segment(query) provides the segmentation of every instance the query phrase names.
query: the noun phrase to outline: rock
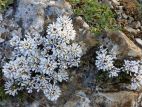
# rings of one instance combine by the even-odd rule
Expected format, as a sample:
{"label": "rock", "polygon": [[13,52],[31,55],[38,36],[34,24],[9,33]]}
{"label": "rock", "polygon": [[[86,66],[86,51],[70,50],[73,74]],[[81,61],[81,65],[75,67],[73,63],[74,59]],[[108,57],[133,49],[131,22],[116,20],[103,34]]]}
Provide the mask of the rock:
{"label": "rock", "polygon": [[39,32],[42,32],[44,28],[45,18],[46,17],[50,18],[49,17],[54,14],[57,18],[58,15],[68,14],[71,15],[71,7],[66,1],[62,0],[55,1],[43,0],[17,0],[17,3],[18,7],[16,8],[15,17],[16,22],[20,23],[24,30],[28,31],[30,28],[30,30],[33,29]]}
{"label": "rock", "polygon": [[93,104],[93,107],[139,107],[137,102],[139,95],[139,94],[134,92],[120,91],[121,92],[117,92],[109,93],[110,92],[106,93],[100,93],[102,92],[98,93],[94,93],[93,95],[95,97],[91,100]]}
{"label": "rock", "polygon": [[82,92],[79,92],[68,101],[67,102],[64,106],[65,107],[91,107],[90,104],[90,100],[89,99],[84,92],[80,91]]}
{"label": "rock", "polygon": [[128,17],[124,12],[122,15],[124,19],[127,19]]}
{"label": "rock", "polygon": [[109,7],[113,9],[115,7],[111,4],[113,3],[109,0],[101,0],[100,2],[104,4],[108,4],[106,5],[111,6]]}
{"label": "rock", "polygon": [[112,2],[116,5],[120,5],[120,4],[119,0],[112,0]]}
{"label": "rock", "polygon": [[88,47],[95,46],[97,42],[95,37],[94,36],[90,31],[89,29],[90,29],[89,25],[79,16],[77,18],[76,16],[73,22],[74,26],[74,27],[77,33],[77,41],[82,41],[87,44],[85,45]]}
{"label": "rock", "polygon": [[5,14],[5,18],[9,18],[9,19],[13,17],[13,12],[14,12],[13,8],[9,8],[6,12]]}
{"label": "rock", "polygon": [[109,32],[108,35],[109,39],[110,38],[113,43],[118,45],[118,53],[116,53],[122,57],[140,57],[141,59],[142,55],[142,52],[140,48],[134,44],[134,42],[129,39],[123,32],[119,31],[117,32]]}
{"label": "rock", "polygon": [[136,21],[132,22],[132,24],[130,26],[135,29],[141,28],[141,25],[140,21]]}
{"label": "rock", "polygon": [[4,20],[3,19],[3,17],[1,13],[0,14],[0,21]]}
{"label": "rock", "polygon": [[133,22],[134,20],[134,18],[130,16],[128,18],[128,22],[129,24]]}
{"label": "rock", "polygon": [[142,0],[138,0],[141,4],[142,4]]}
{"label": "rock", "polygon": [[86,29],[89,30],[89,25],[82,19],[83,18],[79,16],[75,18],[75,23],[77,23],[80,27],[81,29],[81,27]]}
{"label": "rock", "polygon": [[15,19],[18,22],[22,21],[21,23],[23,28],[26,30],[30,27],[34,27],[36,30],[41,32],[43,30],[44,18],[44,6],[46,5],[42,5],[40,4],[45,4],[45,0],[34,1],[32,0],[18,0],[17,2],[18,6],[16,10]]}
{"label": "rock", "polygon": [[128,26],[127,26],[123,28],[125,29],[125,30],[131,33],[137,34],[139,32],[137,30],[132,28]]}
{"label": "rock", "polygon": [[[63,91],[61,96],[57,102],[51,102],[46,99],[42,94],[38,95],[34,94],[34,102],[27,102],[29,101],[28,97],[27,99],[21,103],[17,97],[11,98],[9,102],[8,100],[1,102],[0,100],[0,106],[5,107],[62,107],[136,107],[137,101],[138,93],[130,92],[126,91],[112,92],[112,90],[116,91],[116,88],[113,87],[113,89],[108,86],[110,93],[97,93],[93,91],[96,89],[95,77],[96,69],[94,65],[94,59],[95,49],[91,48],[86,57],[86,61],[82,63],[87,63],[88,66],[83,68],[78,68],[79,71],[75,72],[71,72],[69,83],[63,83],[62,86]],[[64,0],[51,0],[53,1],[47,0],[16,0],[17,2],[15,9],[9,8],[7,12],[3,15],[0,14],[0,37],[2,40],[0,44],[0,64],[4,62],[1,59],[9,59],[10,54],[12,49],[8,44],[8,40],[12,37],[16,35],[21,36],[26,32],[33,32],[44,33],[46,32],[44,27],[46,27],[48,23],[51,23],[54,19],[56,17],[60,15],[66,15],[71,16],[73,12],[72,12],[70,4]],[[111,47],[111,53],[115,52],[122,57],[132,56],[135,57],[141,57],[142,55],[141,49],[137,46],[122,32],[118,31],[119,32],[108,32],[108,41],[102,41],[104,42],[108,42],[104,45]],[[86,43],[83,50],[88,47],[94,47],[97,43],[96,39],[92,33],[90,32],[90,28],[88,24],[80,17],[73,17],[74,21],[73,20],[75,30],[77,31],[77,37],[76,41],[81,42],[80,45]],[[120,16],[123,12],[124,6],[119,6],[120,4],[119,0],[112,0],[113,4],[118,6]],[[132,33],[138,32],[132,28],[126,27],[127,30]],[[137,43],[142,44],[142,40],[140,38],[136,38]],[[123,14],[123,16],[125,19],[129,17],[127,14]],[[135,19],[132,17],[128,19],[131,19],[130,23]],[[110,0],[107,0],[108,3],[110,3]],[[137,26],[141,25],[138,22]],[[1,37],[5,36],[6,38]],[[102,0],[105,2],[106,0]],[[90,65],[88,63],[92,63]],[[122,16],[119,17],[122,18]],[[111,43],[110,41],[111,38]]]}
{"label": "rock", "polygon": [[139,38],[135,38],[136,42],[140,45],[142,46],[142,40]]}

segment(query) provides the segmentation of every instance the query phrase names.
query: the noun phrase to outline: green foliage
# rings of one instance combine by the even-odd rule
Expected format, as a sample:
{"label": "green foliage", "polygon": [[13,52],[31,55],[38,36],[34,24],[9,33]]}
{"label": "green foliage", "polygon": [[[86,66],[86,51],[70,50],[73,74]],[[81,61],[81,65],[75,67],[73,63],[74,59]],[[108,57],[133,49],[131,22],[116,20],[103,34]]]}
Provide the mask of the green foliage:
{"label": "green foliage", "polygon": [[6,98],[8,97],[5,93],[3,85],[2,87],[0,83],[0,100],[8,99]]}
{"label": "green foliage", "polygon": [[78,15],[82,16],[85,20],[90,26],[91,27],[91,31],[95,33],[95,34],[99,34],[103,31],[114,30],[118,29],[118,25],[117,27],[115,20],[115,15],[111,10],[106,4],[102,4],[98,2],[96,1],[98,0],[67,0],[72,4],[73,8],[75,14]]}
{"label": "green foliage", "polygon": [[4,87],[4,82],[2,76],[2,71],[0,67],[0,100],[3,100],[7,98],[7,95],[5,94]]}
{"label": "green foliage", "polygon": [[8,8],[8,5],[12,4],[14,0],[0,0],[0,12],[2,12],[7,6]]}

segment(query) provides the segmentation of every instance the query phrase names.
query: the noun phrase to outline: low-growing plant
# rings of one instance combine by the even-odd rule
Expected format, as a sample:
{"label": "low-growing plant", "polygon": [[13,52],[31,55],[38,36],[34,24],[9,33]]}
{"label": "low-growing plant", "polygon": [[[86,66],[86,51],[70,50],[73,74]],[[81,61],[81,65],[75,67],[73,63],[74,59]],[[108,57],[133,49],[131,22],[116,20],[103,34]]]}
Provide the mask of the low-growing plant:
{"label": "low-growing plant", "polygon": [[82,52],[81,46],[77,43],[74,42],[76,34],[76,33],[73,27],[72,20],[67,16],[61,16],[57,18],[56,22],[54,22],[47,27],[47,31],[46,34],[42,35],[36,31],[32,33],[27,33],[22,39],[21,35],[14,35],[10,41],[9,42],[12,48],[13,48],[13,52],[9,61],[5,63],[3,67],[2,66],[3,77],[5,81],[4,85],[5,87],[5,92],[10,95],[14,96],[18,94],[19,91],[26,91],[29,93],[42,91],[47,98],[48,99],[52,101],[56,101],[61,94],[61,90],[59,86],[63,81],[67,81],[69,79],[69,75],[68,74],[67,69],[73,67],[78,67],[79,65]]}
{"label": "low-growing plant", "polygon": [[7,9],[8,5],[12,4],[14,0],[0,0],[0,12],[2,12],[6,7]]}
{"label": "low-growing plant", "polygon": [[91,29],[92,32],[98,35],[99,34],[103,31],[106,30],[115,30],[119,28],[116,23],[115,20],[115,14],[113,13],[108,5],[100,3],[96,0],[68,0],[72,5],[74,13],[78,16],[78,15],[83,17],[88,24],[90,25]]}
{"label": "low-growing plant", "polygon": [[[127,59],[123,59],[125,60],[121,61],[120,60],[121,64],[119,62],[118,66],[117,64],[119,60],[116,55],[117,54],[114,54],[110,53],[108,49],[103,47],[104,46],[100,46],[99,50],[97,51],[96,52],[97,55],[95,61],[95,65],[97,69],[98,74],[96,79],[98,80],[96,81],[99,81],[103,79],[105,79],[105,81],[109,80],[114,80],[114,79],[119,83],[124,83],[129,84],[131,85],[131,89],[134,90],[138,89],[141,85],[142,87],[142,60]],[[112,81],[113,84],[114,81]],[[107,80],[106,79],[107,77]]]}

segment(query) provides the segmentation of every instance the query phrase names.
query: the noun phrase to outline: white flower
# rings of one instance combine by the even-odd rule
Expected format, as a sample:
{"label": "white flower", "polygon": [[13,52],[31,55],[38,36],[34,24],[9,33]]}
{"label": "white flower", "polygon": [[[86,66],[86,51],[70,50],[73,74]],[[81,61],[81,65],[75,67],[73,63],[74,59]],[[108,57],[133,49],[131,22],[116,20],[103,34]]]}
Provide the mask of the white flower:
{"label": "white flower", "polygon": [[[32,93],[35,88],[35,80],[32,78],[30,81],[29,79],[25,81],[22,81],[21,86],[26,87],[25,89],[26,89],[28,93]],[[36,85],[37,85],[37,84],[36,83]],[[38,86],[38,88],[39,88],[39,87]]]}
{"label": "white flower", "polygon": [[58,34],[58,30],[61,28],[57,28],[59,27],[54,23],[53,24],[49,24],[49,25],[46,32],[47,32],[48,35],[46,36],[50,35],[54,35]]}
{"label": "white flower", "polygon": [[137,82],[132,81],[131,84],[131,88],[132,90],[136,90],[138,87],[138,86]]}
{"label": "white flower", "polygon": [[63,17],[58,17],[56,22],[60,29],[61,28],[63,29],[59,30],[59,36],[60,34],[63,38],[64,37],[69,40],[74,40],[76,36],[76,33],[74,29],[73,30],[73,25],[71,19],[70,18],[66,16],[61,16]]}
{"label": "white flower", "polygon": [[119,68],[113,67],[115,68],[112,68],[109,72],[109,77],[117,77],[119,72],[121,72],[121,69]]}
{"label": "white flower", "polygon": [[71,50],[72,53],[71,54],[75,57],[81,57],[82,53],[82,50],[79,44],[73,43],[71,46],[70,52]]}
{"label": "white flower", "polygon": [[112,69],[114,66],[113,65],[115,57],[112,55],[108,54],[107,49],[105,49],[101,46],[99,51],[96,52],[97,56],[96,58],[98,59],[96,60],[95,64],[98,70],[108,71]]}
{"label": "white flower", "polygon": [[32,78],[34,82],[34,90],[35,88],[38,92],[41,88],[41,90],[45,88],[47,88],[47,84],[49,84],[52,78],[50,77],[48,77],[44,75],[38,75]]}
{"label": "white flower", "polygon": [[64,70],[66,69],[59,69],[58,73],[54,73],[53,76],[53,78],[56,78],[54,79],[60,82],[65,81],[67,81],[69,78],[68,73]]}
{"label": "white flower", "polygon": [[49,58],[40,58],[40,62],[39,66],[40,70],[39,72],[43,74],[49,74],[49,75],[53,73],[55,68],[57,67],[57,62],[53,60],[52,61],[52,57],[47,57]]}
{"label": "white flower", "polygon": [[34,39],[33,40],[30,36],[28,37],[22,41],[20,41],[19,46],[20,47],[18,47],[21,53],[25,56],[32,54],[34,54],[34,51],[37,47],[35,42]]}
{"label": "white flower", "polygon": [[15,35],[14,35],[12,39],[10,40],[10,44],[13,46],[18,46],[20,41],[20,37],[19,37]]}
{"label": "white flower", "polygon": [[134,61],[124,60],[124,68],[127,72],[128,71],[138,74],[139,72],[139,61]]}
{"label": "white flower", "polygon": [[44,38],[39,35],[41,34],[35,34],[33,39],[34,39],[36,45],[38,45],[42,44],[44,40],[43,41]]}
{"label": "white flower", "polygon": [[18,72],[16,73],[20,75],[17,75],[17,77],[22,79],[22,81],[26,80],[31,78],[31,73],[29,69],[27,68],[28,69],[24,68],[20,68],[16,71]]}
{"label": "white flower", "polygon": [[66,16],[60,16],[59,18],[58,16],[56,23],[62,25],[63,23],[65,28],[66,27],[69,25],[73,26],[72,25],[72,21],[70,17]]}
{"label": "white flower", "polygon": [[43,50],[42,52],[41,50],[41,55],[44,57],[50,57],[53,56],[51,57],[55,59],[57,56],[58,55],[57,52],[58,48],[57,50],[53,45],[47,45]]}
{"label": "white flower", "polygon": [[14,96],[19,93],[17,92],[20,90],[22,90],[16,86],[16,83],[15,85],[13,80],[8,80],[10,81],[6,81],[5,84],[5,90],[7,94]]}
{"label": "white flower", "polygon": [[13,79],[16,75],[16,68],[17,68],[14,63],[15,62],[10,61],[10,62],[5,64],[3,67],[2,73],[3,72],[5,77],[9,79]]}
{"label": "white flower", "polygon": [[39,67],[40,59],[40,54],[37,52],[35,52],[35,54],[28,57],[27,58],[28,65],[31,70],[37,72],[38,72],[39,68],[37,67]]}
{"label": "white flower", "polygon": [[[11,41],[10,39],[10,44],[13,46],[14,50],[11,57],[9,62],[4,65],[2,70],[6,79],[6,81],[10,79],[16,83],[11,83],[9,82],[6,83],[6,87],[7,93],[14,95],[17,94],[17,90],[25,89],[29,92],[27,93],[32,93],[35,89],[38,93],[41,89],[43,91],[45,95],[49,100],[53,101],[57,100],[60,95],[61,95],[61,91],[59,87],[55,85],[59,82],[66,81],[69,79],[68,73],[66,72],[67,68],[71,67],[76,66],[80,63],[80,59],[82,54],[82,50],[80,45],[72,41],[70,41],[75,39],[75,34],[76,34],[74,29],[70,18],[65,16],[58,18],[56,22],[52,24],[49,25],[47,29],[47,35],[40,35],[40,33],[32,29],[29,33],[27,30],[25,37],[20,39],[18,36],[13,37]],[[13,85],[16,85],[20,88],[12,90],[13,89]]]}
{"label": "white flower", "polygon": [[28,63],[25,57],[21,56],[22,57],[17,57],[14,61],[15,66],[17,66],[17,68],[26,67],[27,67]]}
{"label": "white flower", "polygon": [[56,101],[61,94],[61,91],[59,87],[55,85],[48,84],[47,87],[48,88],[43,90],[43,91],[45,95],[48,99],[52,101]]}

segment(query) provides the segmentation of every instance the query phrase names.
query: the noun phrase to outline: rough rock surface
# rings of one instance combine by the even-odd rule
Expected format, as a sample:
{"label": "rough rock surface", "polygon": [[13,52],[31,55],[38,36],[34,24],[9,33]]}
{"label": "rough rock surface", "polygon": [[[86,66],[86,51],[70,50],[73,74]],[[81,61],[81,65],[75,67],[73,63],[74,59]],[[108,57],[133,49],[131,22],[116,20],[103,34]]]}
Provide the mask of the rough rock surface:
{"label": "rough rock surface", "polygon": [[[140,92],[134,92],[126,90],[126,91],[119,90],[115,90],[116,87],[110,88],[108,93],[103,90],[101,91],[96,88],[95,79],[95,72],[94,61],[93,56],[95,52],[94,46],[84,57],[85,61],[83,62],[86,66],[75,70],[70,73],[70,80],[66,83],[62,85],[63,94],[57,102],[50,102],[44,97],[42,93],[30,95],[25,95],[27,96],[23,101],[19,101],[19,99],[13,96],[10,100],[0,101],[0,107],[142,107],[142,96]],[[17,1],[14,7],[8,9],[3,16],[0,13],[0,59],[5,59],[9,57],[12,50],[7,41],[11,38],[12,35],[18,35],[23,36],[27,32],[34,32],[45,33],[45,27],[54,20],[54,18],[60,15],[64,14],[72,16],[73,12],[72,12],[70,4],[63,0],[51,0],[53,1],[45,0],[17,0]],[[120,54],[123,56],[132,56],[137,57],[142,55],[141,49],[129,38],[125,34],[121,32],[111,32],[107,34],[112,41],[110,42],[107,37],[109,44],[105,44],[111,47],[114,43],[112,50],[117,50],[119,55]],[[81,17],[73,17],[75,30],[77,31],[77,41],[82,41],[87,44],[83,47],[91,47],[96,45],[96,40],[92,36],[89,30],[89,26],[85,23]],[[118,5],[122,4],[117,0],[112,0],[111,4]],[[129,17],[130,22],[132,22],[134,17],[123,14],[124,19],[125,18]],[[139,21],[136,25],[138,29],[141,25]],[[4,64],[2,60],[0,60],[0,64]],[[119,13],[124,10],[119,9]],[[135,30],[130,29],[129,30],[133,31]]]}
{"label": "rough rock surface", "polygon": [[93,107],[139,107],[137,103],[138,97],[139,96],[138,93],[123,91],[119,91],[121,92],[113,92],[113,94],[111,93],[102,93],[94,94],[94,100],[93,104],[94,102],[93,106],[94,105]]}
{"label": "rough rock surface", "polygon": [[139,47],[134,44],[134,42],[129,39],[123,32],[119,31],[117,32],[112,32],[108,33],[108,36],[115,45],[117,45],[118,49],[118,53],[119,51],[118,55],[121,55],[123,57],[128,57],[126,56],[131,57],[141,57],[142,55],[142,51]]}

